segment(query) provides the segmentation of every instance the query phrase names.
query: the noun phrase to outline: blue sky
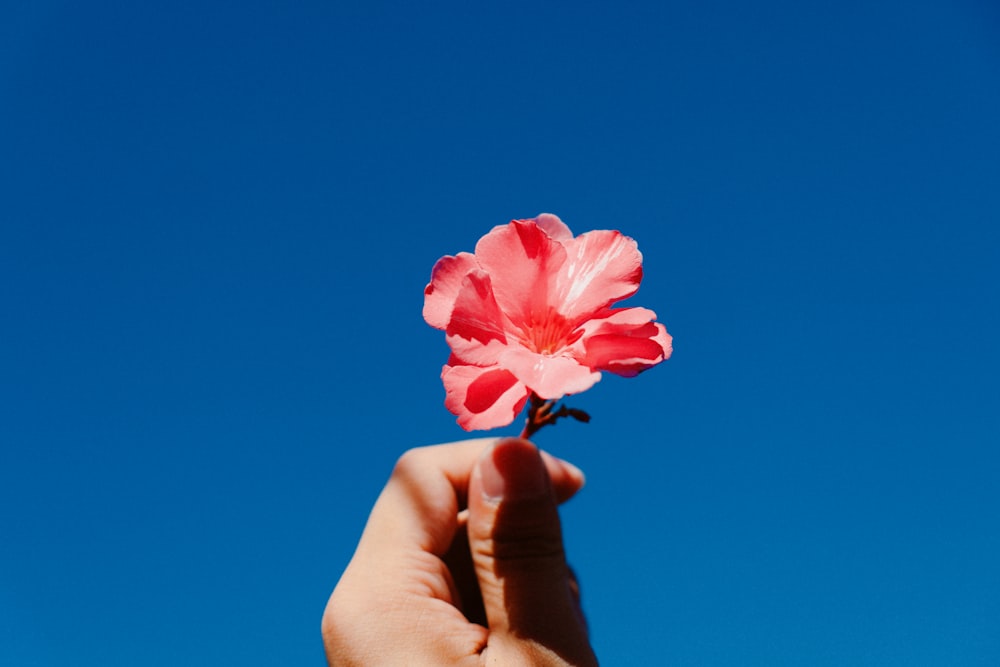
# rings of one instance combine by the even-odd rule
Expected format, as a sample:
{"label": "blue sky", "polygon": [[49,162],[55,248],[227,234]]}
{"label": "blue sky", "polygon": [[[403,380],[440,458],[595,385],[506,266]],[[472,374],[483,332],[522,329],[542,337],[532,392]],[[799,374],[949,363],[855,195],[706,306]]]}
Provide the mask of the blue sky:
{"label": "blue sky", "polygon": [[645,281],[632,303],[654,309],[676,339],[673,359],[633,381],[609,377],[570,403],[593,414],[591,425],[565,423],[539,434],[538,444],[584,468],[589,484],[563,511],[570,557],[580,576],[597,651],[606,665],[995,665],[1000,658],[1000,454],[1000,356],[996,342],[1000,310],[1000,9],[985,0],[905,2],[495,3],[29,3],[3,9],[0,40],[0,664],[20,665],[322,665],[319,616],[395,458],[408,447],[465,438],[445,409],[438,373],[448,354],[442,335],[421,320],[422,290],[437,257],[468,249],[495,224],[549,210],[577,231],[614,227],[635,238],[645,257]]}

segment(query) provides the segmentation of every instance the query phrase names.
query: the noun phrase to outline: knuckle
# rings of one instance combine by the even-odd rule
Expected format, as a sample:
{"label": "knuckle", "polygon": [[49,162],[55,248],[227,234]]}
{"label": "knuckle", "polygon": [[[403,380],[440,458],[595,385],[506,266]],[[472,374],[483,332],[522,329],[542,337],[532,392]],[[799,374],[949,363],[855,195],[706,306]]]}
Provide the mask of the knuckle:
{"label": "knuckle", "polygon": [[427,447],[421,447],[408,450],[402,454],[396,462],[393,470],[392,477],[399,479],[410,479],[416,476],[416,474],[426,467]]}

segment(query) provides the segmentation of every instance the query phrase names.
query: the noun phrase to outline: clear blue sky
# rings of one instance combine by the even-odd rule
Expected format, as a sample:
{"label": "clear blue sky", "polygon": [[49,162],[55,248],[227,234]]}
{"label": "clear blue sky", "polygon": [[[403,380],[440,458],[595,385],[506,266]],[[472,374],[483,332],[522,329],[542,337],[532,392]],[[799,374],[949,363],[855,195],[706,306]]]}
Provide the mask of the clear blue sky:
{"label": "clear blue sky", "polygon": [[0,664],[15,666],[321,665],[319,616],[395,458],[411,446],[465,438],[444,408],[438,372],[448,355],[443,336],[421,321],[422,289],[438,256],[470,249],[492,225],[550,210],[578,231],[615,227],[638,240],[647,277],[633,304],[654,308],[675,338],[674,358],[634,381],[608,377],[572,403],[593,413],[591,425],[563,424],[539,434],[538,443],[586,470],[589,486],[563,512],[570,557],[581,578],[595,644],[605,665],[972,666],[1000,665],[1000,345],[1000,8],[991,1],[785,2],[380,3],[9,2],[0,19]]}

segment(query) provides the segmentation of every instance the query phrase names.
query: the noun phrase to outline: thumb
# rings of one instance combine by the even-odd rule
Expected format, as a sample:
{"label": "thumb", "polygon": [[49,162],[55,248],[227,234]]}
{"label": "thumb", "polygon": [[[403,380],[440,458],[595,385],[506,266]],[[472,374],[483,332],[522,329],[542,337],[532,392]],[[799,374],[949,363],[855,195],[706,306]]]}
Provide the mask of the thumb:
{"label": "thumb", "polygon": [[[572,577],[565,558],[557,502],[549,472],[537,448],[526,440],[506,439],[483,452],[470,477],[468,531],[471,552],[492,639],[505,645],[496,647],[506,654],[510,651],[553,652],[571,664],[589,664],[593,660]],[[582,485],[582,473],[566,463],[547,457],[557,470],[557,476],[576,476]]]}

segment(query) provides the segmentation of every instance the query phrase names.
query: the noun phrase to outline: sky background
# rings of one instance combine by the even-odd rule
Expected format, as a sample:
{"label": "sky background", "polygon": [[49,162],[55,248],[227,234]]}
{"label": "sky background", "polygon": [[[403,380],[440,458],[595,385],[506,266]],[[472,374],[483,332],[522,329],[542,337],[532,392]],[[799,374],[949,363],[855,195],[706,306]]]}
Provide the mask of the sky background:
{"label": "sky background", "polygon": [[584,468],[589,484],[563,511],[569,558],[580,576],[595,646],[604,665],[972,666],[1000,664],[1000,351],[1000,6],[988,0],[550,3],[7,2],[0,17],[0,664],[14,666],[322,665],[319,616],[396,458],[409,447],[466,438],[443,405],[444,336],[421,319],[422,291],[436,258],[468,249],[494,225],[548,211],[576,230],[616,228],[636,239],[645,259],[645,282],[630,304],[653,308],[675,338],[673,359],[632,381],[609,376],[570,403],[593,414],[592,424],[562,423],[537,435],[538,444]]}

